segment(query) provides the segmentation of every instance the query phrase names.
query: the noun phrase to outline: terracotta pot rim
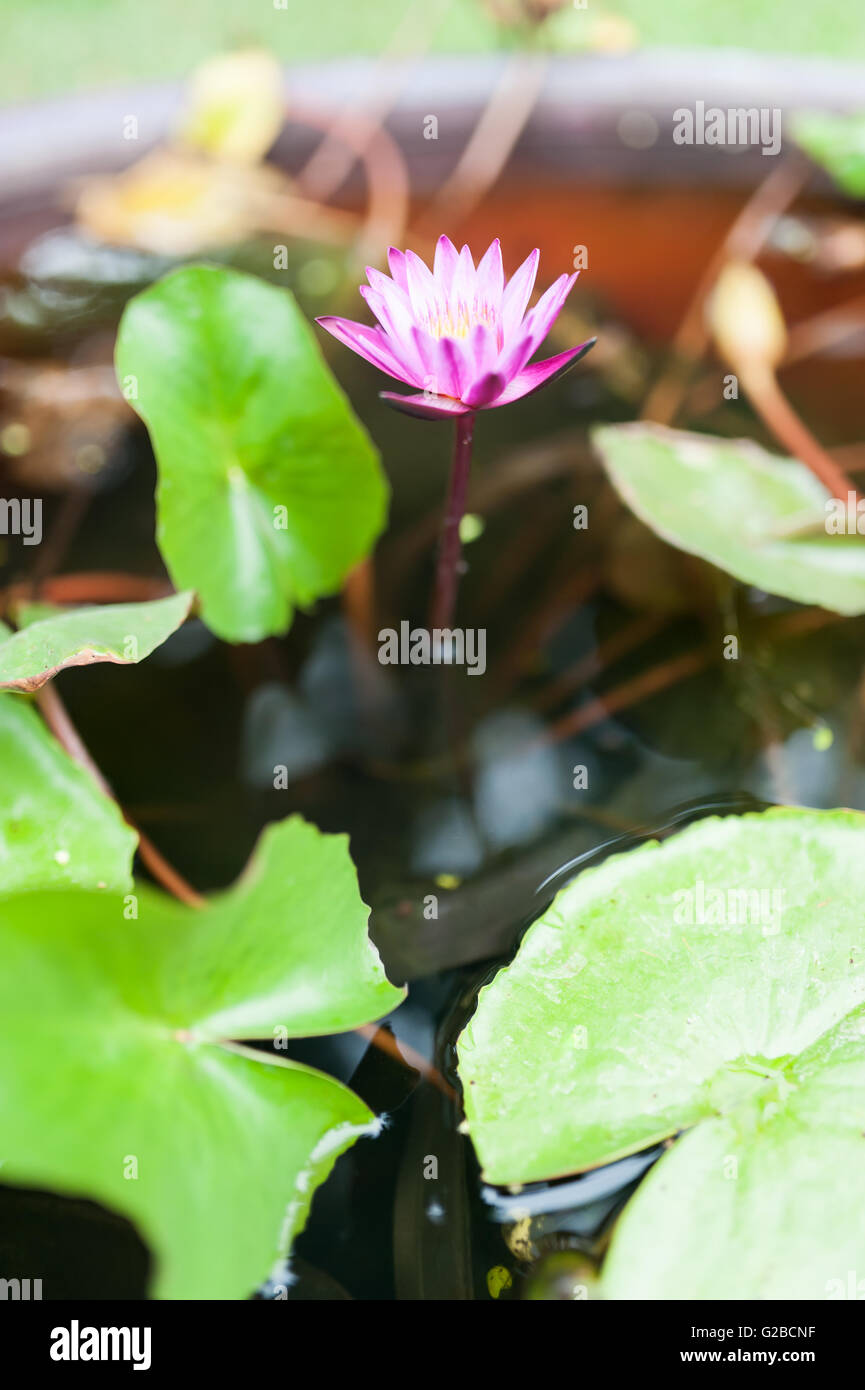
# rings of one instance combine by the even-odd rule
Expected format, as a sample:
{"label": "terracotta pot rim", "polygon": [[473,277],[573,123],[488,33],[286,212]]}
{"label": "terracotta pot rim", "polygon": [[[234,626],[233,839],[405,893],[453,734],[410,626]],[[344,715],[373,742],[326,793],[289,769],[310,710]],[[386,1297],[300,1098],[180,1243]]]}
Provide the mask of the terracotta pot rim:
{"label": "terracotta pot rim", "polygon": [[[632,179],[750,184],[766,174],[774,163],[757,148],[736,151],[700,146],[676,146],[672,139],[673,111],[703,101],[707,106],[780,108],[783,118],[803,107],[844,111],[861,109],[865,64],[738,51],[651,49],[619,56],[548,56],[542,91],[512,158],[514,171],[541,181],[585,175],[616,183]],[[17,202],[43,201],[60,183],[78,175],[122,167],[166,136],[181,106],[183,85],[174,83],[99,90],[0,110],[0,188],[7,217]],[[476,118],[505,76],[511,55],[432,56],[406,69],[386,123],[408,160],[414,188],[423,193],[435,188],[450,171]],[[340,111],[373,106],[383,77],[374,59],[358,58],[286,68],[286,99]],[[276,160],[290,165],[303,157],[318,136],[289,122],[275,149]],[[649,148],[634,148],[622,134],[622,119],[628,112],[657,123],[657,137]],[[123,139],[124,117],[137,115],[140,139]],[[438,116],[439,139],[424,140],[424,117]]]}

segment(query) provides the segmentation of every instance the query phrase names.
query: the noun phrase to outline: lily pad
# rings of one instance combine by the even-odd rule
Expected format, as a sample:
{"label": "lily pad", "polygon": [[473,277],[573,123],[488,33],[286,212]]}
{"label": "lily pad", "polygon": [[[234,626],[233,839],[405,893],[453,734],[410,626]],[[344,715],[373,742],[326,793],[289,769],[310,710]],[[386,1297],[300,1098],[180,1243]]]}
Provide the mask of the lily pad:
{"label": "lily pad", "polygon": [[199,592],[204,620],[218,636],[234,642],[254,642],[289,629],[295,607],[337,591],[350,569],[367,555],[385,522],[387,490],[377,453],[325,363],[308,326],[290,293],[245,274],[197,265],[176,271],[131,301],[120,324],[116,357],[120,385],[150,430],[158,465],[157,540],[174,583]]}
{"label": "lily pad", "polygon": [[0,642],[0,689],[35,691],[65,668],[99,663],[134,664],[144,659],[179,627],[188,615],[194,595],[187,592],[148,602],[77,608],[29,622],[22,630]]}
{"label": "lily pad", "polygon": [[748,440],[733,441],[642,424],[600,427],[592,436],[615,488],[634,514],[673,547],[700,557],[747,584],[804,603],[851,615],[865,612],[865,536],[827,534],[825,527],[828,491],[801,461],[774,456]]}
{"label": "lily pad", "polygon": [[166,1298],[243,1299],[277,1266],[305,1219],[312,1196],[342,1151],[376,1124],[368,1108],[342,1084],[279,1055],[241,1046],[231,1039],[259,1038],[277,1042],[311,1032],[334,1032],[378,1018],[399,1003],[404,993],[389,984],[365,929],[367,916],[344,837],[325,836],[296,817],[267,831],[240,882],[200,911],[183,907],[144,885],[125,897],[80,893],[30,894],[0,901],[0,1148],[3,1180],[92,1198],[132,1219],[155,1255],[155,1295]]}
{"label": "lily pad", "polygon": [[514,960],[480,995],[476,1012],[458,1043],[468,1127],[489,1182],[517,1184],[586,1170],[687,1132],[659,1162],[624,1212],[605,1269],[606,1289],[614,1297],[796,1297],[825,1297],[825,1282],[865,1263],[865,1232],[850,1216],[865,1200],[865,1021],[864,816],[856,812],[779,809],[760,814],[702,820],[668,840],[613,857],[578,876],[527,933]]}
{"label": "lily pad", "polygon": [[777,1074],[754,1072],[756,1091],[728,1113],[707,1118],[681,1138],[646,1177],[620,1221],[604,1272],[604,1296],[615,1299],[820,1299],[849,1297],[849,1270],[862,1270],[865,1245],[860,1221],[850,1216],[861,1211],[865,1197],[862,1163],[865,1135],[865,1008],[855,1009]]}
{"label": "lily pad", "polygon": [[827,171],[841,189],[854,198],[865,198],[865,112],[850,114],[802,111],[795,114],[791,124],[791,132],[795,140],[806,153]]}
{"label": "lily pad", "polygon": [[70,758],[53,737],[28,700],[9,694],[0,695],[0,889],[2,896],[38,889],[81,888],[117,892],[131,888],[131,864],[138,837],[124,822],[116,804],[95,785],[90,775]]}

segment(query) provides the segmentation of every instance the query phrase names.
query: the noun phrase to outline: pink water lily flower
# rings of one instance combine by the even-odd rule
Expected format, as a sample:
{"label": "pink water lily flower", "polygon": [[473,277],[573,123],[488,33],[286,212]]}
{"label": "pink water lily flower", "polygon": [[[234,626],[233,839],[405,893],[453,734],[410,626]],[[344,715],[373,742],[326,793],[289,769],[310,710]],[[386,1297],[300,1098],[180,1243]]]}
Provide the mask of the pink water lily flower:
{"label": "pink water lily flower", "polygon": [[548,334],[578,275],[561,275],[527,313],[540,255],[535,249],[506,284],[499,239],[494,240],[476,268],[468,246],[459,252],[446,236],[439,237],[432,271],[413,251],[388,250],[390,277],[371,267],[366,269],[369,285],[359,289],[379,323],[370,327],[340,317],[326,316],[317,320],[327,331],[382,371],[420,392],[409,396],[383,391],[381,397],[400,410],[424,418],[456,417],[506,404],[531,393],[566,370],[592,347],[594,339],[537,363],[529,362]]}

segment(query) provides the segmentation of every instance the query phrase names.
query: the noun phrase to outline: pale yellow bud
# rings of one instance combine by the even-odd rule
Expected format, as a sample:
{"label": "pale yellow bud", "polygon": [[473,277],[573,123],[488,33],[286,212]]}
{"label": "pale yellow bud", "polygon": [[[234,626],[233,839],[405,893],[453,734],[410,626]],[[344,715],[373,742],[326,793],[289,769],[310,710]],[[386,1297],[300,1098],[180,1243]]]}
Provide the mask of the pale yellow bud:
{"label": "pale yellow bud", "polygon": [[721,354],[734,369],[743,370],[754,366],[774,370],[784,357],[787,345],[787,333],[782,311],[770,282],[756,267],[748,263],[735,261],[727,264],[719,276],[708,306],[709,323],[716,344]]}
{"label": "pale yellow bud", "polygon": [[284,119],[284,100],[280,67],[276,60],[264,51],[250,50],[215,57],[195,69],[189,84],[186,108],[178,133],[179,140],[187,148],[218,159],[249,164],[258,162],[267,152],[280,130]]}

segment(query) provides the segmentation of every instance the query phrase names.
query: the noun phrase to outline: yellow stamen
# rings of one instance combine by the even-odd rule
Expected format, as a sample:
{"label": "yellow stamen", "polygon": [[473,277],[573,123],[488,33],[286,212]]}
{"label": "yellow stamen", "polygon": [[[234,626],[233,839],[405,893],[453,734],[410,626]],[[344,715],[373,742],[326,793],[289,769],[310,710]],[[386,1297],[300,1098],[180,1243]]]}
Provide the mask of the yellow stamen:
{"label": "yellow stamen", "polygon": [[494,310],[488,303],[475,300],[471,306],[463,302],[455,304],[446,303],[437,305],[437,312],[430,314],[426,326],[429,333],[438,340],[443,337],[466,338],[477,323],[484,323],[495,327],[496,317]]}

